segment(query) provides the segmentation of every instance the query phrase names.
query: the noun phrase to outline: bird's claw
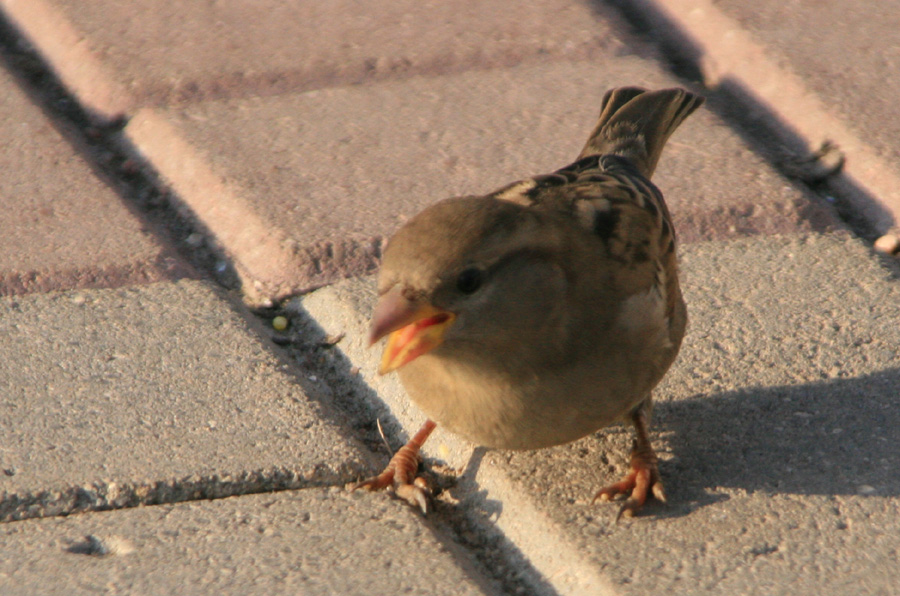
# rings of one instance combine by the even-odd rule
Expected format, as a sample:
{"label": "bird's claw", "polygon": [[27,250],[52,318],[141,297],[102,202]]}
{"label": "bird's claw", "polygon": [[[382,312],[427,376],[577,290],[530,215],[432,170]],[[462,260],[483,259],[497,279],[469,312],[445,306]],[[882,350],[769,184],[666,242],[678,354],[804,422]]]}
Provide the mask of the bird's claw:
{"label": "bird's claw", "polygon": [[604,502],[628,497],[621,506],[616,517],[617,523],[622,517],[631,518],[643,507],[649,495],[663,503],[666,502],[665,490],[657,468],[655,453],[648,457],[643,451],[635,450],[632,455],[632,468],[623,480],[604,487],[596,493],[593,502],[599,501]]}
{"label": "bird's claw", "polygon": [[350,491],[364,489],[371,492],[391,487],[395,495],[422,511],[426,515],[431,508],[432,491],[427,481],[421,477],[415,477],[412,483],[402,481],[414,474],[415,470],[402,474],[397,474],[395,462],[393,460],[382,473],[352,485]]}
{"label": "bird's claw", "polygon": [[380,474],[369,478],[365,480],[352,484],[349,488],[351,492],[360,489],[364,489],[371,492],[387,488],[393,484],[394,474],[394,468],[390,465]]}
{"label": "bird's claw", "polygon": [[421,477],[417,477],[413,484],[401,484],[394,487],[395,494],[406,501],[411,505],[421,510],[424,516],[431,510],[432,492],[426,481]]}
{"label": "bird's claw", "polygon": [[421,446],[435,427],[434,423],[429,420],[406,445],[396,452],[382,473],[352,485],[349,490],[354,491],[361,488],[371,491],[392,488],[395,494],[426,514],[431,507],[432,489],[424,478],[416,476],[420,462],[419,453]]}

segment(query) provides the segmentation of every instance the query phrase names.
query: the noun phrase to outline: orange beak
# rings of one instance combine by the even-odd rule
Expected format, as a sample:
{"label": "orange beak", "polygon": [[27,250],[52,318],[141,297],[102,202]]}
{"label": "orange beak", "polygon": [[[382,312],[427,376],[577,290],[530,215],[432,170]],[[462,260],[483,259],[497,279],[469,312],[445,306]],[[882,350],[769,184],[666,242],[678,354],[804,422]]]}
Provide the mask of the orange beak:
{"label": "orange beak", "polygon": [[375,310],[369,336],[370,346],[386,335],[388,339],[379,369],[379,374],[385,374],[401,367],[418,357],[434,349],[443,342],[445,333],[455,319],[455,314],[437,308],[427,303],[410,301],[402,295],[402,288],[396,286],[380,298]]}

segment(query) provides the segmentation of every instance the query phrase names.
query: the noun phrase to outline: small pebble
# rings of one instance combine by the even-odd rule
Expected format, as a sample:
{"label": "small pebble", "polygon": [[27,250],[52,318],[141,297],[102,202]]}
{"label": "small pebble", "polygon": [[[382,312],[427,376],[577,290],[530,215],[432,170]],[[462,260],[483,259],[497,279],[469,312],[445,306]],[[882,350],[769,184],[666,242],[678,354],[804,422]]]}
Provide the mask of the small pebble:
{"label": "small pebble", "polygon": [[870,485],[863,484],[857,487],[857,491],[859,494],[866,495],[872,494],[876,492],[876,488]]}
{"label": "small pebble", "polygon": [[69,552],[94,556],[121,555],[125,555],[134,551],[134,546],[129,540],[115,536],[99,537],[95,535],[87,535],[84,542],[73,546]]}
{"label": "small pebble", "polygon": [[127,175],[135,175],[140,171],[140,167],[137,161],[129,158],[123,161],[120,167],[121,172]]}
{"label": "small pebble", "polygon": [[900,253],[900,235],[889,233],[882,236],[875,241],[874,246],[876,250],[885,254],[892,255]]}

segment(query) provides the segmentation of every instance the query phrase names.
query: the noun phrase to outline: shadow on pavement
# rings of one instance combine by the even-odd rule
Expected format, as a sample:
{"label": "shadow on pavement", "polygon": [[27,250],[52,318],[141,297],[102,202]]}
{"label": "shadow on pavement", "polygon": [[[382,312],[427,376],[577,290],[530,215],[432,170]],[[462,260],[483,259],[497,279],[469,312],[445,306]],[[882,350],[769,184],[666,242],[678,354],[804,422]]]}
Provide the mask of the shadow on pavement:
{"label": "shadow on pavement", "polygon": [[[641,516],[667,518],[687,516],[698,509],[730,498],[724,489],[770,494],[900,496],[900,480],[894,472],[900,453],[896,429],[900,427],[900,367],[865,376],[792,386],[756,387],[717,394],[700,394],[684,400],[656,402],[650,434],[661,458],[660,467],[669,503],[648,502]],[[633,432],[630,427],[613,425],[573,443],[539,451],[492,451],[515,483],[543,505],[559,522],[604,523],[614,521],[617,505],[590,502],[597,489],[620,478],[627,470]],[[490,513],[500,515],[503,507]]]}
{"label": "shadow on pavement", "polygon": [[688,492],[687,499],[698,499],[702,490],[720,487],[804,495],[853,495],[900,496],[900,478],[895,474],[896,462],[900,460],[900,442],[896,439],[900,424],[900,367],[860,377],[794,386],[750,388],[713,396],[700,396],[685,401],[659,403],[656,409],[656,431],[667,431],[667,443],[675,458],[662,473],[678,477],[679,492]]}

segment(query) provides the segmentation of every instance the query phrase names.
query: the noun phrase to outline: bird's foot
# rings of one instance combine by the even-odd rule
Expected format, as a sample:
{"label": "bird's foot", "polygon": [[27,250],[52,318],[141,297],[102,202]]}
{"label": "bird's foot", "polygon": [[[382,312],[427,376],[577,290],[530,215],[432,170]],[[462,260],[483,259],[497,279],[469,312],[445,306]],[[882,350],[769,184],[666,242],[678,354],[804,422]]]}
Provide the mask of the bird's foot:
{"label": "bird's foot", "polygon": [[608,501],[627,496],[616,517],[617,521],[623,517],[631,518],[642,508],[647,499],[651,495],[661,502],[666,503],[664,487],[658,469],[656,453],[648,445],[641,447],[635,446],[632,452],[630,472],[620,481],[607,486],[596,493],[593,501]]}
{"label": "bird's foot", "polygon": [[370,491],[392,488],[395,494],[426,514],[430,507],[432,492],[428,483],[424,478],[416,476],[420,460],[419,451],[425,440],[434,428],[435,424],[429,420],[406,445],[396,452],[383,472],[353,485],[351,491],[363,488]]}
{"label": "bird's foot", "polygon": [[429,510],[432,494],[431,490],[424,478],[415,476],[418,469],[419,461],[418,454],[406,445],[397,452],[382,473],[353,485],[350,490],[356,490],[361,488],[372,491],[391,488],[397,496],[403,499],[426,514]]}

